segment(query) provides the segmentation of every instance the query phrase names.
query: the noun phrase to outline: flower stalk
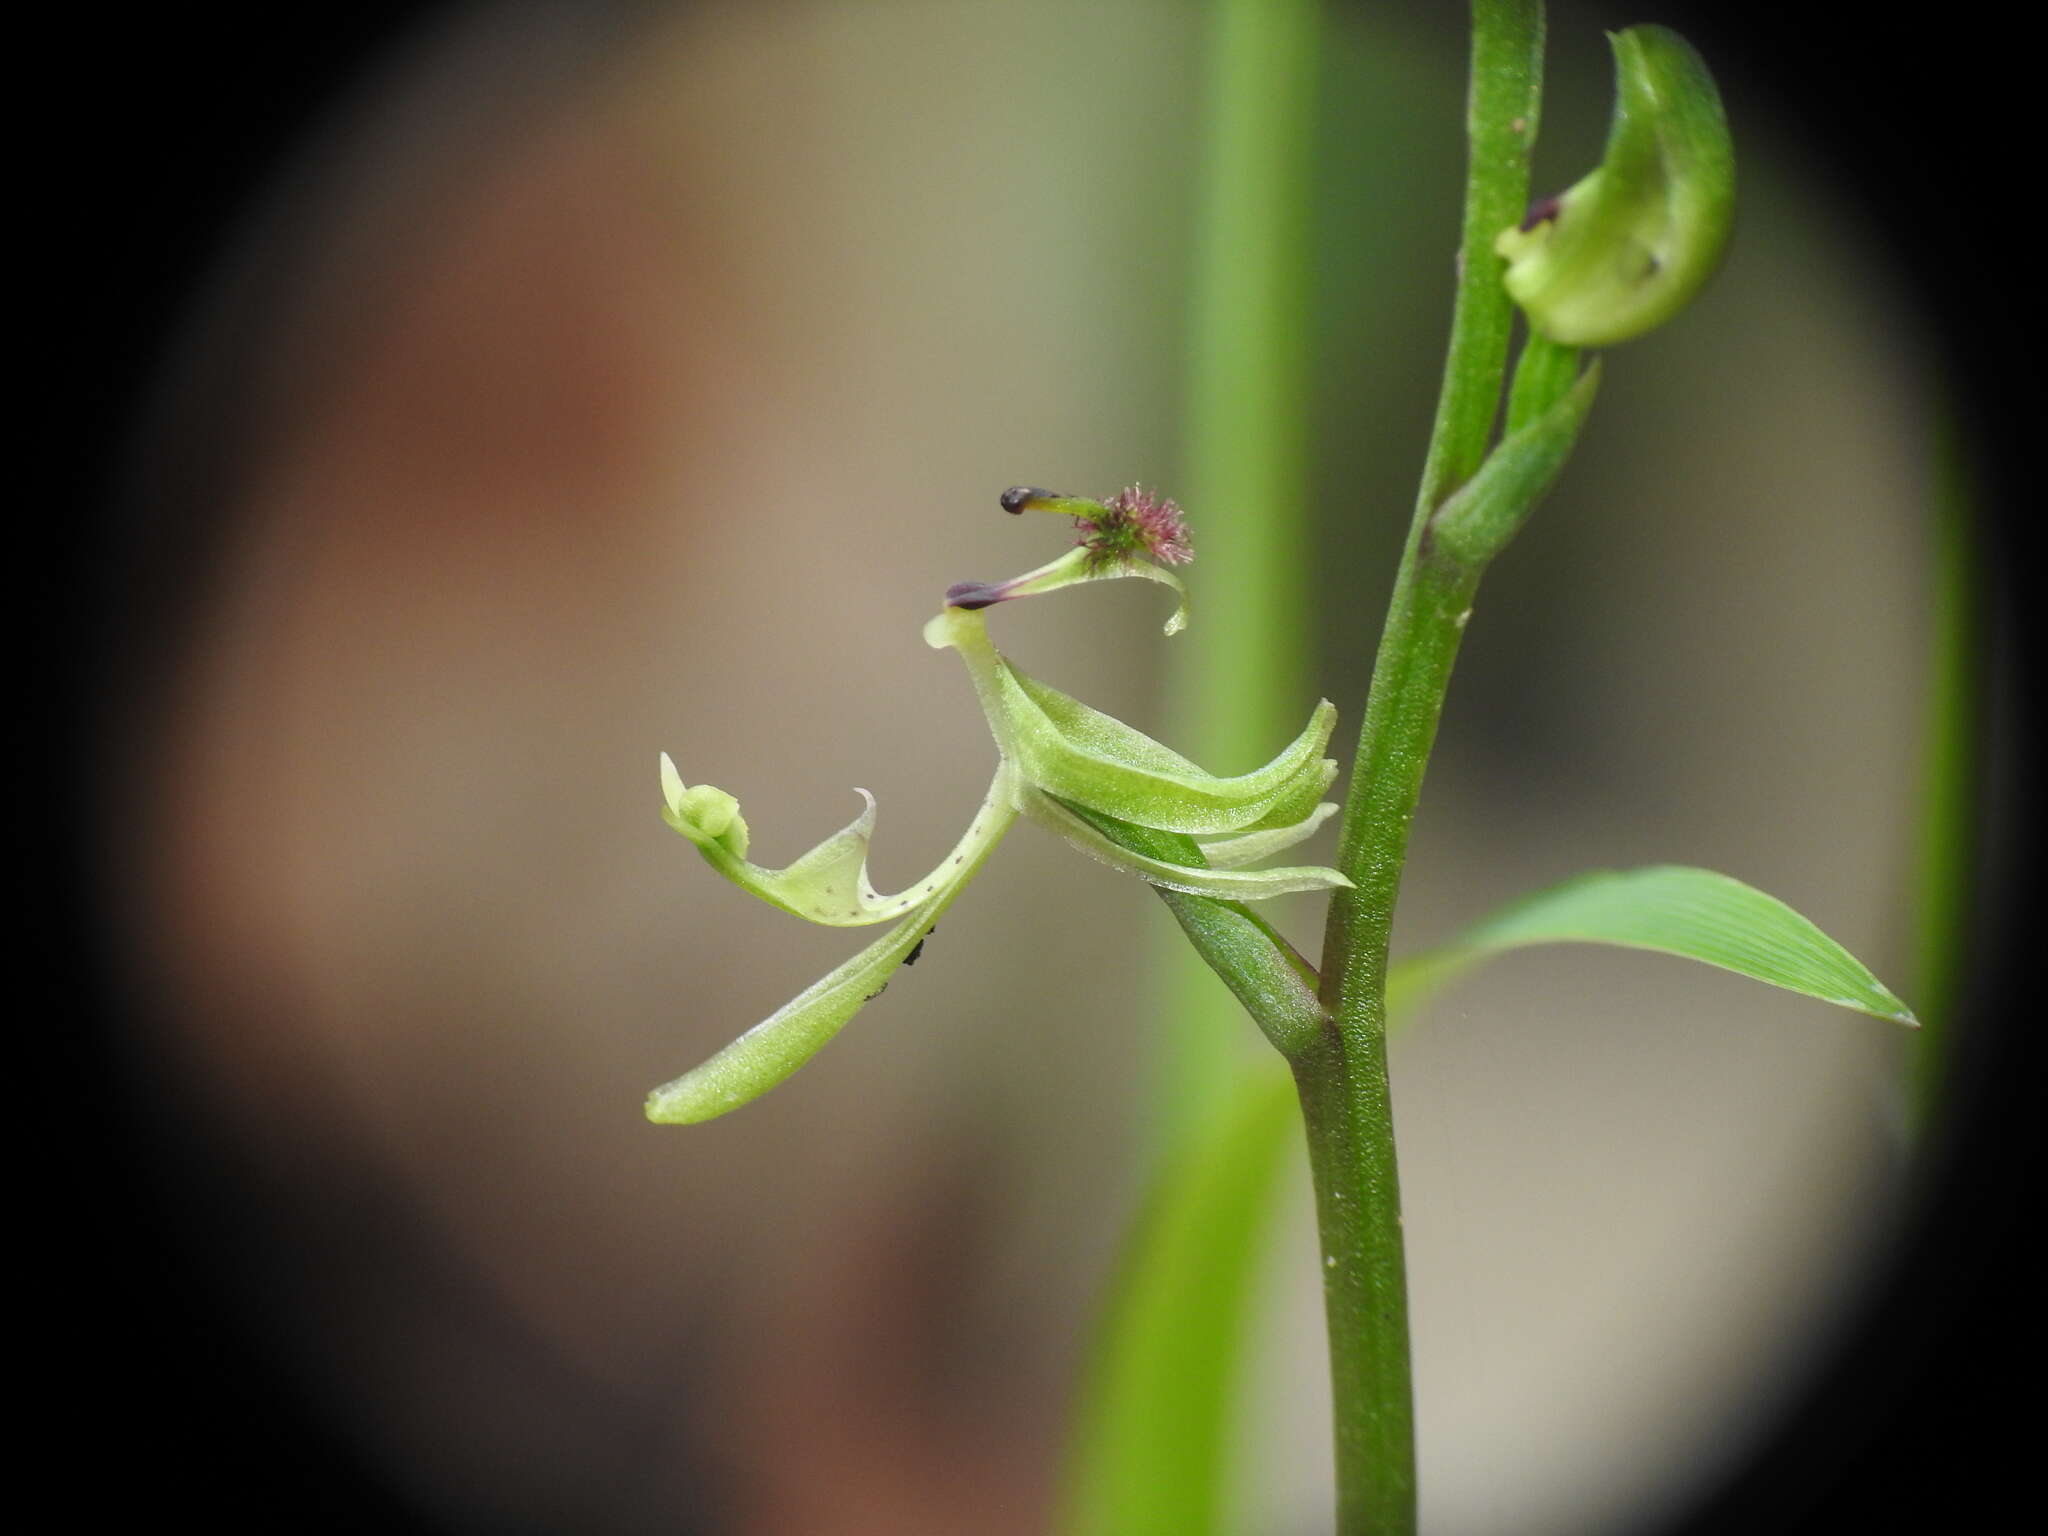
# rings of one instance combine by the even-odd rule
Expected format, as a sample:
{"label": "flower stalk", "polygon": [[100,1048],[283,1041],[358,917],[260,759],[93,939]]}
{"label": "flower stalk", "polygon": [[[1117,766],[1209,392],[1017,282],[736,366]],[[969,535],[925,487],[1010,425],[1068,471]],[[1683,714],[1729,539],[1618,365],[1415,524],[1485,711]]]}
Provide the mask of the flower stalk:
{"label": "flower stalk", "polygon": [[1344,1536],[1405,1536],[1416,1528],[1416,1482],[1405,1256],[1387,1053],[1386,983],[1392,922],[1412,820],[1448,683],[1482,569],[1431,537],[1431,519],[1481,468],[1500,398],[1513,315],[1492,247],[1498,231],[1523,216],[1540,107],[1543,13],[1538,0],[1475,0],[1468,120],[1469,158],[1460,264],[1448,360],[1422,483],[1373,672],[1340,842],[1339,865],[1353,884],[1333,897],[1326,926],[1320,997],[1332,1020],[1313,1053],[1293,1064],[1304,1108],[1321,1239],[1333,1386],[1339,1532]]}

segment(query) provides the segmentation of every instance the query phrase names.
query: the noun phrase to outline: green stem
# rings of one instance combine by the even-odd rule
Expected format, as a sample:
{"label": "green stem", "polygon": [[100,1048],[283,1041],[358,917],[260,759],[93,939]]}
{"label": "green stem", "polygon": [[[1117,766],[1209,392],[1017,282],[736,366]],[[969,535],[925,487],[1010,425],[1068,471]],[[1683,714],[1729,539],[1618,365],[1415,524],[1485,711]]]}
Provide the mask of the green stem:
{"label": "green stem", "polygon": [[1389,939],[1409,833],[1443,699],[1480,572],[1430,547],[1429,518],[1481,466],[1499,409],[1512,316],[1491,245],[1500,230],[1520,220],[1527,203],[1529,149],[1537,131],[1543,26],[1538,0],[1474,0],[1472,72],[1468,109],[1470,152],[1458,289],[1443,389],[1417,504],[1372,678],[1343,826],[1338,866],[1356,885],[1333,896],[1325,939],[1322,996],[1331,1019],[1313,1049],[1293,1061],[1307,1128],[1322,1245],[1334,1399],[1339,1536],[1397,1536],[1415,1529],[1416,1492],[1404,1250],[1386,1050],[1385,992]]}
{"label": "green stem", "polygon": [[1578,378],[1581,349],[1556,343],[1532,332],[1527,338],[1516,365],[1503,434],[1510,437],[1534,421],[1565,395]]}

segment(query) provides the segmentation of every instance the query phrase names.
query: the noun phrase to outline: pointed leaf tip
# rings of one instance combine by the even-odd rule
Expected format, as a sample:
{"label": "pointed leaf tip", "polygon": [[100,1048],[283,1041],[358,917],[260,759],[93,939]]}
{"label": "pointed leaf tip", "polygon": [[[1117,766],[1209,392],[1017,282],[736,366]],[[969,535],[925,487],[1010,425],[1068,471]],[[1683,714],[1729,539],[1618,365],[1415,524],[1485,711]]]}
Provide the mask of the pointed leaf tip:
{"label": "pointed leaf tip", "polygon": [[1822,1001],[1910,1027],[1920,1027],[1911,1010],[1846,949],[1782,901],[1725,874],[1683,866],[1652,866],[1633,870],[1592,872],[1515,903],[1479,923],[1451,944],[1411,961],[1417,973],[1442,981],[1473,962],[1511,948],[1549,942],[1590,942],[1644,949],[1700,961]]}

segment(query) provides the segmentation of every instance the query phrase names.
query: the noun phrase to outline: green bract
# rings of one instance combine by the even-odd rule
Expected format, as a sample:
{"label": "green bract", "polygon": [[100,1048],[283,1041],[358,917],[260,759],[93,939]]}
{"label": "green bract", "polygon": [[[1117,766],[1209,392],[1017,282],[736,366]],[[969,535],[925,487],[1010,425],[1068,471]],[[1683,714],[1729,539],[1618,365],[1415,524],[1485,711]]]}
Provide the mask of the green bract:
{"label": "green bract", "polygon": [[1668,320],[1692,298],[1717,266],[1732,223],[1734,184],[1732,143],[1717,89],[1702,59],[1682,38],[1665,28],[1639,25],[1611,35],[1617,70],[1617,103],[1602,164],[1551,203],[1538,205],[1522,226],[1501,232],[1494,248],[1509,263],[1503,281],[1537,332],[1566,346],[1605,347],[1637,336]]}
{"label": "green bract", "polygon": [[[1018,672],[990,643],[984,610],[996,603],[1103,578],[1134,577],[1166,582],[1184,598],[1167,632],[1184,622],[1185,590],[1176,576],[1117,547],[1086,542],[1064,557],[1007,583],[957,585],[924,633],[930,645],[960,652],[999,750],[994,779],[966,834],[929,874],[895,896],[876,893],[867,876],[866,857],[876,815],[871,795],[857,818],[787,866],[773,870],[747,860],[749,833],[734,796],[708,785],[688,786],[665,753],[660,760],[665,819],[727,879],[796,917],[836,927],[894,922],[888,933],[701,1065],[650,1094],[645,1111],[657,1123],[695,1123],[725,1113],[777,1085],[827,1042],[915,951],[1017,818],[1030,818],[1096,859],[1165,889],[1239,902],[1350,884],[1332,868],[1244,869],[1310,836],[1337,807],[1320,801],[1337,768],[1323,753],[1335,722],[1333,706],[1320,702],[1297,739],[1260,770],[1217,778],[1144,734]],[[1105,504],[1066,498],[1116,534],[1170,532],[1176,559],[1185,559],[1185,530],[1171,504],[1133,492]],[[1101,833],[1090,816],[1204,839],[1204,863],[1181,864],[1132,852]]]}

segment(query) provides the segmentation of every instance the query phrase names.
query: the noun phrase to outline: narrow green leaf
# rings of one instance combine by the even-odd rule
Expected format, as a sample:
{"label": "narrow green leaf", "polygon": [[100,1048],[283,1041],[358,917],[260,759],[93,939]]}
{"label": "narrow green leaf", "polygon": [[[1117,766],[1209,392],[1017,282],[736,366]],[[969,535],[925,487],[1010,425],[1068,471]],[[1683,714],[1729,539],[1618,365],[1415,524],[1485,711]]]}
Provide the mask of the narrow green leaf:
{"label": "narrow green leaf", "polygon": [[1698,960],[1830,1003],[1917,1028],[1913,1013],[1840,945],[1780,900],[1723,874],[1681,866],[1652,866],[1634,870],[1593,872],[1517,902],[1481,922],[1448,945],[1406,963],[1408,1002],[1469,964],[1510,948],[1553,942],[1590,942],[1645,949]]}
{"label": "narrow green leaf", "polygon": [[1251,1303],[1284,1163],[1282,1153],[1299,1123],[1291,1078],[1274,1056],[1232,1078],[1218,1114],[1189,1136],[1159,1174],[1124,1249],[1110,1301],[1101,1322],[1070,1443],[1066,1503],[1059,1529],[1067,1536],[1180,1536],[1217,1529],[1219,1484],[1252,1314]]}

